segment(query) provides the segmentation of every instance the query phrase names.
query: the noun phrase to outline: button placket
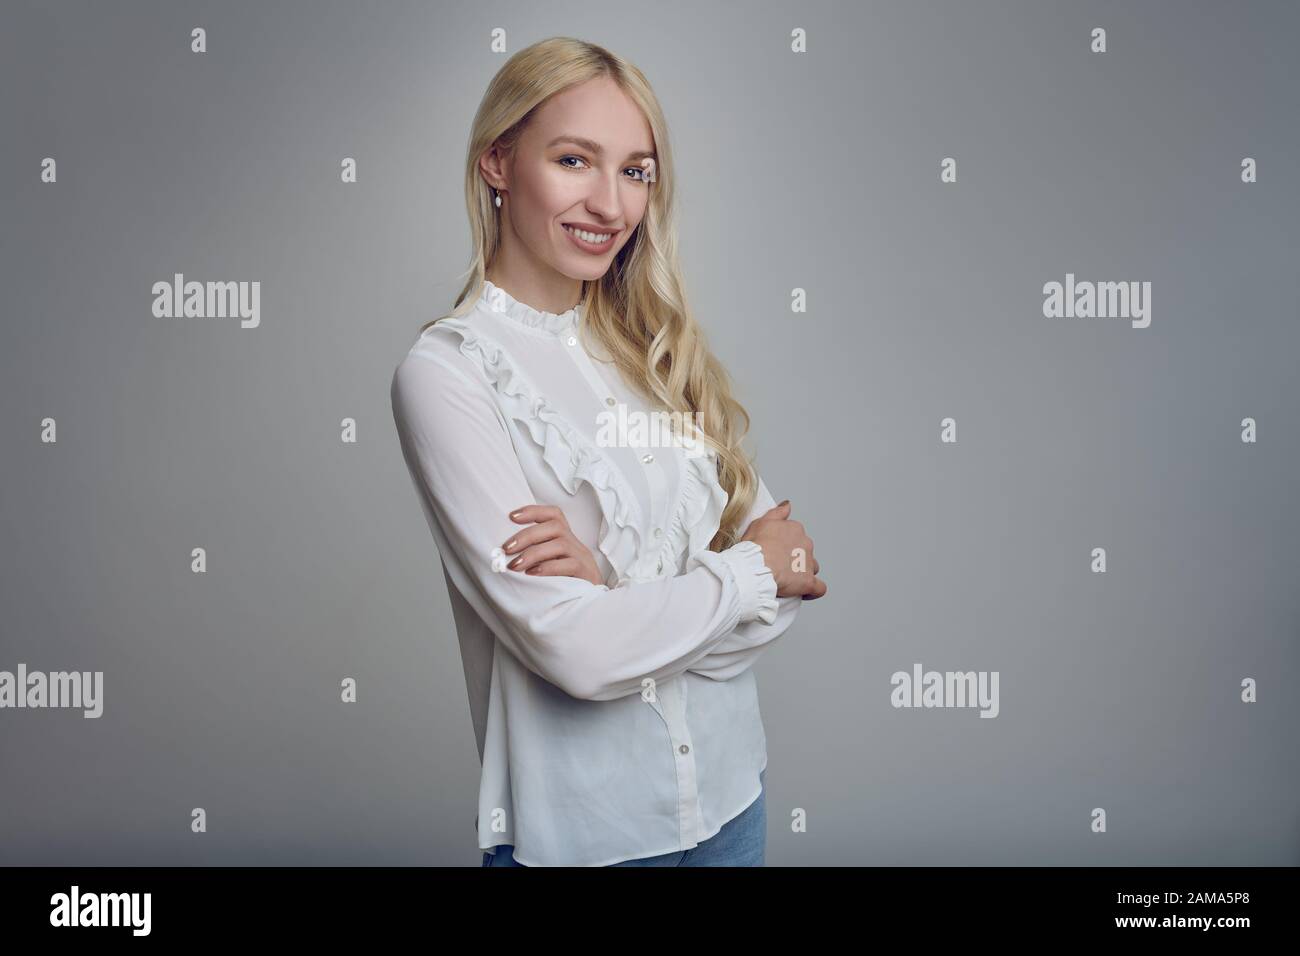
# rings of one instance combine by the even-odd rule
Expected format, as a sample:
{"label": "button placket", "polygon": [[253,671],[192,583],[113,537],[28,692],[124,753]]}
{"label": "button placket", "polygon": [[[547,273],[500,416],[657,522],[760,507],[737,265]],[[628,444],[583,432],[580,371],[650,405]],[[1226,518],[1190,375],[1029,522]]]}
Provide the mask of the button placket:
{"label": "button placket", "polygon": [[[667,531],[667,522],[674,520],[677,510],[681,506],[682,496],[687,493],[687,467],[682,449],[676,446],[659,448],[653,459],[658,462],[661,489],[669,480],[670,469],[676,480],[676,493],[673,501],[664,500],[658,514],[651,516],[657,519],[651,533],[651,540],[658,556],[656,562],[657,573],[662,574],[665,568],[664,541]],[[673,561],[679,560],[680,555],[671,555]]]}
{"label": "button placket", "polygon": [[[654,522],[651,543],[656,546],[661,540],[663,531],[662,524],[663,519],[660,510],[667,494],[667,479],[664,473],[664,465],[653,453],[644,453],[640,459],[645,468],[650,485],[652,506],[651,521]],[[665,567],[660,554],[656,559],[656,574],[662,574]],[[649,561],[657,551],[651,551],[645,560]]]}
{"label": "button placket", "polygon": [[685,680],[681,674],[663,686],[669,692],[663,695],[664,717],[668,727],[677,774],[680,849],[687,849],[699,843],[703,828],[698,789],[698,778],[693,743],[686,721]]}
{"label": "button placket", "polygon": [[[647,553],[640,558],[646,564],[641,570],[648,571],[650,561],[654,561],[654,575],[662,574],[665,566],[659,550],[664,532],[665,509],[668,504],[665,500],[668,480],[664,470],[667,466],[662,457],[647,449],[638,454],[638,458],[645,470],[650,488],[651,511],[649,515],[650,529],[644,529],[649,535]],[[575,331],[563,333],[566,350],[596,396],[601,396],[606,406],[614,408],[617,404],[616,398],[608,394],[609,388],[593,365],[590,357],[579,341]]]}

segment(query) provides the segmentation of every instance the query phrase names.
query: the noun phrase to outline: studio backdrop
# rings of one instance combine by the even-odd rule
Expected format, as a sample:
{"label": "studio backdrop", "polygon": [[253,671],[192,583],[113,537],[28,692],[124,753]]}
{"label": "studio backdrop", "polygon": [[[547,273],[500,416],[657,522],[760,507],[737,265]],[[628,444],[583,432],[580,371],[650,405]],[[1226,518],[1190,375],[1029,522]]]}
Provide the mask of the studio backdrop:
{"label": "studio backdrop", "polygon": [[[677,166],[682,260],[692,307],[754,421],[748,441],[766,485],[810,531],[829,589],[755,665],[767,733],[768,864],[1294,864],[1300,861],[1298,468],[1300,13],[1293,3],[1111,2],[106,3],[6,0],[0,13],[1,302],[0,864],[480,864],[474,829],[479,767],[445,578],[394,433],[389,381],[423,323],[452,309],[470,253],[463,184],[467,131],[487,83],[511,53],[546,36],[575,36],[616,50],[644,70],[667,112]],[[198,315],[183,307],[187,283],[232,290],[236,310]]]}

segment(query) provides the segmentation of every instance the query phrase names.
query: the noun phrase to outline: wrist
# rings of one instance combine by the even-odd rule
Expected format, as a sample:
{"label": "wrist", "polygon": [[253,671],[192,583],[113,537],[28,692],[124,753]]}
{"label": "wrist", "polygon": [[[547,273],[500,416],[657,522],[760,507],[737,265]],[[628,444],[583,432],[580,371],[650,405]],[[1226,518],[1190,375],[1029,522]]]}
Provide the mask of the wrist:
{"label": "wrist", "polygon": [[765,551],[759,543],[751,539],[743,539],[721,553],[727,561],[740,593],[741,623],[759,620],[769,624],[774,621],[778,608],[777,596],[778,590],[775,576],[766,561]]}

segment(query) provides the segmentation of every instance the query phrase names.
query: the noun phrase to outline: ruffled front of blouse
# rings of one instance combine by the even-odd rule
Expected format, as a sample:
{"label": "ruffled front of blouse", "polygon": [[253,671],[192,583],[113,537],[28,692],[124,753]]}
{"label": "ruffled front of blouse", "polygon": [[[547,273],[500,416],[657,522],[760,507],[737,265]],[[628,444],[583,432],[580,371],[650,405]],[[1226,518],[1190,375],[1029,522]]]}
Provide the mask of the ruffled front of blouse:
{"label": "ruffled front of blouse", "polygon": [[684,480],[675,514],[669,525],[658,558],[666,565],[681,569],[679,561],[709,547],[720,526],[721,518],[730,498],[718,480],[716,451],[709,449],[698,454],[687,454]]}
{"label": "ruffled front of blouse", "polygon": [[505,413],[526,427],[532,439],[542,450],[542,456],[560,484],[571,494],[576,494],[580,483],[587,482],[597,496],[606,523],[598,546],[620,581],[625,580],[641,552],[638,504],[622,473],[556,411],[512,360],[507,350],[460,319],[444,318],[435,325],[455,331],[460,337],[459,351],[476,363],[499,396]]}

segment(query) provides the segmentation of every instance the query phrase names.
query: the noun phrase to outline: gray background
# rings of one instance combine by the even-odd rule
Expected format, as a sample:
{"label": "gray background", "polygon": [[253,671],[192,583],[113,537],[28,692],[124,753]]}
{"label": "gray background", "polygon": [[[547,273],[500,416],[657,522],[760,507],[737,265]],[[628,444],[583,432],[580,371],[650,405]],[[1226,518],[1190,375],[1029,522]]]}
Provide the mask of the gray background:
{"label": "gray background", "polygon": [[[3,308],[0,669],[104,670],[105,712],[0,710],[0,862],[11,864],[479,864],[472,825],[479,768],[443,577],[391,424],[389,378],[423,322],[450,307],[469,255],[461,176],[471,115],[504,56],[488,52],[491,28],[506,28],[510,51],[560,33],[604,43],[645,70],[667,110],[679,167],[683,258],[693,303],[752,415],[760,473],[810,530],[830,590],[756,666],[769,745],[769,864],[1293,864],[1300,862],[1297,533],[1297,183],[1300,14],[1292,3],[383,3],[6,3],[0,37]],[[889,675],[917,661],[934,670],[999,670],[1002,713],[891,708]],[[262,281],[262,321],[153,318],[151,285],[177,271],[192,279]],[[1152,281],[1153,323],[1042,317],[1042,283],[1078,279]],[[359,184],[339,183],[341,157],[358,158]],[[1091,27],[1108,28],[1109,53],[1089,53]],[[1241,157],[1259,160],[1260,183],[1240,183]],[[208,28],[208,53],[189,53],[192,26]],[[359,444],[339,442],[342,417],[358,419]],[[58,159],[58,185],[38,181],[43,157]],[[1259,420],[1259,444],[1239,442],[1244,416]],[[789,53],[791,28],[808,30],[809,53]],[[958,419],[958,444],[938,442],[943,417]],[[958,184],[938,182],[944,156],[958,159]],[[189,571],[192,547],[208,548],[208,574]],[[339,703],[343,677],[358,678],[359,702]],[[1094,546],[1108,548],[1109,573],[1089,572]],[[38,441],[43,417],[58,419],[58,444]],[[808,290],[809,312],[790,314],[791,288]],[[1238,701],[1245,676],[1259,680],[1259,703]],[[1108,833],[1090,833],[1090,810],[1107,809]],[[808,811],[808,833],[789,832],[793,807]],[[194,806],[208,810],[208,833],[190,833]]]}

